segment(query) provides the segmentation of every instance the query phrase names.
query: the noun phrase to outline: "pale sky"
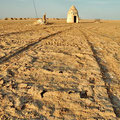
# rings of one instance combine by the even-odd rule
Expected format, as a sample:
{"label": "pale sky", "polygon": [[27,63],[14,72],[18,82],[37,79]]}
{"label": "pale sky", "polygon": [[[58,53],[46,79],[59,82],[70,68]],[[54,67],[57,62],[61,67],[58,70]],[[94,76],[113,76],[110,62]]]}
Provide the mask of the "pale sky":
{"label": "pale sky", "polygon": [[[120,20],[120,0],[34,0],[36,5],[38,16],[38,17],[42,17],[45,12],[49,18],[66,18],[67,14],[67,12],[72,5],[75,5],[79,12],[79,14],[80,18],[85,19],[93,19],[97,18],[104,19],[113,19]],[[0,18],[11,17],[36,17],[34,8],[33,4],[33,0],[0,0]]]}

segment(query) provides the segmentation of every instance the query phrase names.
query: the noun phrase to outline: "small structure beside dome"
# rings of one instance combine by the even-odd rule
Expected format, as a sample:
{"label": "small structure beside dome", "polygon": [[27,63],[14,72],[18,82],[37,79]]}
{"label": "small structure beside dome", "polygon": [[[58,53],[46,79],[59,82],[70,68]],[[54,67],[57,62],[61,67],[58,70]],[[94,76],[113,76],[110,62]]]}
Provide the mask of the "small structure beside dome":
{"label": "small structure beside dome", "polygon": [[38,19],[34,24],[36,25],[41,24],[45,24],[46,26],[47,22],[46,13],[45,15],[44,13],[43,18]]}
{"label": "small structure beside dome", "polygon": [[46,12],[43,16],[43,23],[46,24]]}
{"label": "small structure beside dome", "polygon": [[69,10],[67,16],[67,23],[78,23],[79,21],[79,16],[78,11],[75,6],[72,6]]}

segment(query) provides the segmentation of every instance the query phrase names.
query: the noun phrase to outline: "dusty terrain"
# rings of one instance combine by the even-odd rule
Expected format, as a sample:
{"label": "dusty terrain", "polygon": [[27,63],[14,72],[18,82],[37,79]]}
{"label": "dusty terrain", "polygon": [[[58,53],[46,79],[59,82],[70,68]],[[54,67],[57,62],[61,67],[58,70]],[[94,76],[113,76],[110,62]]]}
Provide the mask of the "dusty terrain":
{"label": "dusty terrain", "polygon": [[0,23],[0,119],[3,120],[71,120],[120,120],[120,21],[101,21],[104,23],[93,23],[88,21],[84,21],[78,24],[68,24],[63,20],[54,21],[50,21],[48,25],[34,25],[32,20],[26,21],[7,21],[1,20]]}

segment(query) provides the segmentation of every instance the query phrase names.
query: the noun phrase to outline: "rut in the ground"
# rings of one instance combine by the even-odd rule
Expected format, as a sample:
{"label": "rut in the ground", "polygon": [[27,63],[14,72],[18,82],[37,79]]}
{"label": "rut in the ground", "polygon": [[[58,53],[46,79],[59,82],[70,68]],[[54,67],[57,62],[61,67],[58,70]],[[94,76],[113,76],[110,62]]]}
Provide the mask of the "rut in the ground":
{"label": "rut in the ground", "polygon": [[1,64],[7,61],[11,58],[25,51],[26,50],[27,50],[31,47],[32,47],[37,44],[43,40],[47,39],[48,38],[56,35],[66,31],[70,29],[68,29],[66,30],[57,32],[49,35],[43,38],[41,38],[35,42],[32,43],[22,47],[20,47],[20,49],[11,54],[8,55],[1,58],[0,59],[0,64]]}
{"label": "rut in the ground", "polygon": [[117,99],[117,96],[116,96],[112,93],[110,83],[111,85],[112,78],[110,76],[108,68],[102,63],[102,59],[98,56],[97,52],[94,46],[84,31],[80,30],[83,34],[88,43],[88,44],[90,47],[93,53],[95,59],[97,63],[100,68],[100,69],[102,76],[103,81],[104,81],[108,96],[110,100],[112,105],[113,105],[113,109],[116,116],[116,117],[120,118],[120,113],[119,115],[120,110],[119,106],[118,108],[115,98],[116,99],[119,101],[120,101],[118,97]]}

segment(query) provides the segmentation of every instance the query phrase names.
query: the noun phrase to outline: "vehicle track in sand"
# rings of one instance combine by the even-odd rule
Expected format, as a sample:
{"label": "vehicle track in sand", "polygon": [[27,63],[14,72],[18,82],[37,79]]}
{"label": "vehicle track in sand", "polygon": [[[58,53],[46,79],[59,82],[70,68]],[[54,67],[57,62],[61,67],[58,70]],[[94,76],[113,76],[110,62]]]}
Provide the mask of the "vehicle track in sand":
{"label": "vehicle track in sand", "polygon": [[81,28],[78,29],[82,32],[86,39],[88,43],[88,44],[90,47],[93,53],[94,57],[95,58],[97,63],[99,64],[97,65],[101,68],[100,69],[102,76],[102,78],[105,84],[105,86],[107,90],[108,96],[111,102],[111,103],[113,106],[114,113],[116,114],[116,117],[120,118],[120,108],[119,103],[116,102],[120,102],[120,99],[116,96],[115,96],[111,90],[111,83],[113,79],[109,73],[110,72],[106,65],[105,64],[103,59],[99,57],[98,52],[95,48],[94,44],[91,42],[91,38],[90,37],[91,35],[93,40],[95,36],[95,38],[98,37],[99,39],[99,36],[110,38],[111,40],[115,40],[114,39],[106,35],[100,34],[97,32],[93,30],[84,28],[81,29]]}
{"label": "vehicle track in sand", "polygon": [[[17,49],[13,50],[16,51],[12,53],[0,58],[0,64],[1,64],[7,61],[11,58],[14,57],[19,54],[27,50],[32,47],[35,47],[33,46],[39,43],[43,40],[48,39],[48,38],[56,35],[66,31],[70,29],[72,28],[70,28],[62,31],[59,31],[52,34],[50,32],[49,35],[42,38],[40,38],[37,40],[34,41],[36,42],[31,43],[21,47],[16,50]],[[19,34],[24,33],[25,32],[17,32],[17,33],[14,34]],[[49,31],[45,30],[46,31],[48,32]],[[13,34],[13,33],[11,33],[9,34]],[[30,32],[28,31],[27,31],[26,32]],[[52,30],[52,32],[53,32],[53,31]],[[5,34],[5,36],[6,36],[6,35]]]}

